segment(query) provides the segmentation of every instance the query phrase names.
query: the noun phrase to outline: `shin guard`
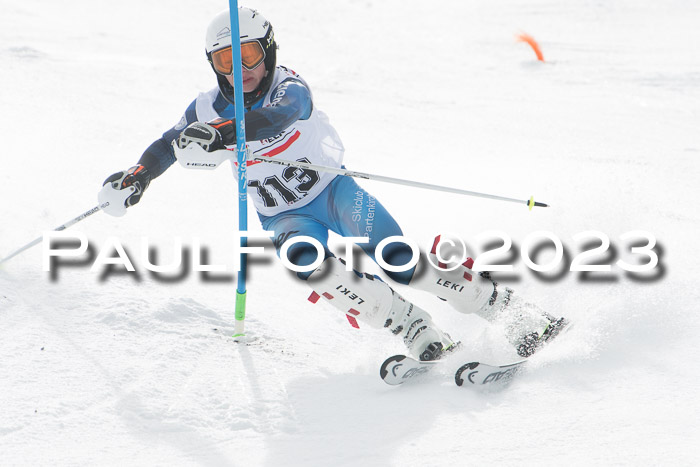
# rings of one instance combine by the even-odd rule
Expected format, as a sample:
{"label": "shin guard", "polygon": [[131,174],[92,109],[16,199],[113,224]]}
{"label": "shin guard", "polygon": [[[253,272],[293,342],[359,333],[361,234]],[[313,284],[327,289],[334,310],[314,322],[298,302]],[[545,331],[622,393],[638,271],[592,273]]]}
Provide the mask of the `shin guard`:
{"label": "shin guard", "polygon": [[428,313],[402,297],[377,277],[353,271],[346,271],[345,263],[334,257],[329,257],[309,276],[308,283],[315,290],[310,299],[315,301],[322,297],[336,308],[345,313],[353,326],[358,327],[357,320],[374,328],[387,328],[393,333],[402,337],[411,354],[418,358],[427,359],[426,349],[433,343],[439,343],[438,351],[453,344],[450,338],[436,327]]}
{"label": "shin guard", "polygon": [[[456,310],[463,313],[473,313],[491,322],[501,323],[504,327],[507,339],[517,348],[523,336],[534,333],[540,336],[554,319],[534,305],[525,302],[513,296],[513,291],[494,282],[488,273],[477,273],[470,269],[474,264],[470,257],[465,263],[450,271],[425,264],[414,274],[409,286],[428,292],[446,301]],[[433,250],[431,259],[438,261]]]}

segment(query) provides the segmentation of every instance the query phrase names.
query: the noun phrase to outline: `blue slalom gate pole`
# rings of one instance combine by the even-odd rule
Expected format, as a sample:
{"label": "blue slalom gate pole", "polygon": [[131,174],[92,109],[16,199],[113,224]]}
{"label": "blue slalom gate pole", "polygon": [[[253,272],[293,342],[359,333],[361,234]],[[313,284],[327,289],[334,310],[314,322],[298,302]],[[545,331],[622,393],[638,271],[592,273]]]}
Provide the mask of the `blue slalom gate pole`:
{"label": "blue slalom gate pole", "polygon": [[[244,100],[242,85],[242,74],[238,3],[237,0],[229,0],[231,31],[232,54],[235,108],[235,114],[237,138],[237,157],[239,232],[247,232],[247,148],[245,134]],[[241,252],[240,257],[240,270],[238,274],[235,307],[235,315],[234,338],[244,336],[244,324],[246,312],[246,291],[247,259],[244,249],[247,245],[247,239],[241,234],[240,241]]]}

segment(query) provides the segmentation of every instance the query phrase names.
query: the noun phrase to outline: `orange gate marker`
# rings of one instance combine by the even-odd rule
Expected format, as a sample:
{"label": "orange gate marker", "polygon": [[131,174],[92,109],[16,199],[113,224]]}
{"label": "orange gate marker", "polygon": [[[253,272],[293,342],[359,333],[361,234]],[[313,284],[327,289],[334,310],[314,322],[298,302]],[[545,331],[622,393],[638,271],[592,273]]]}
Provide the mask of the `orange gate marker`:
{"label": "orange gate marker", "polygon": [[536,55],[538,60],[544,62],[544,58],[539,46],[533,37],[524,33],[522,33],[516,36],[519,42],[524,42],[530,45]]}

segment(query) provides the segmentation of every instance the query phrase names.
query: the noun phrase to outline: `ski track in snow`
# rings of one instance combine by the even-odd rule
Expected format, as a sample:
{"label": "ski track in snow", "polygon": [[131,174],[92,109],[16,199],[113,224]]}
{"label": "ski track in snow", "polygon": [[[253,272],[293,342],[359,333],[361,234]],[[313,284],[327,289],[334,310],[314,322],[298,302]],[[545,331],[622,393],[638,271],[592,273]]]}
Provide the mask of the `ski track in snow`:
{"label": "ski track in snow", "polygon": [[[576,325],[553,345],[533,357],[524,372],[504,391],[483,393],[457,388],[448,376],[410,386],[388,387],[377,376],[383,359],[404,351],[400,342],[380,330],[355,330],[329,305],[308,303],[307,293],[276,260],[259,258],[250,264],[247,329],[255,340],[246,345],[232,342],[235,280],[206,281],[193,274],[173,280],[148,275],[140,258],[141,237],[148,236],[165,262],[171,258],[175,234],[188,245],[199,237],[217,263],[228,263],[237,213],[230,171],[189,172],[175,166],[151,185],[142,203],[118,220],[99,213],[72,228],[86,234],[96,251],[114,234],[120,238],[140,273],[99,276],[86,264],[61,268],[54,280],[41,269],[41,246],[0,267],[0,465],[480,465],[693,465],[698,456],[698,380],[692,364],[698,359],[698,209],[700,94],[696,44],[700,38],[700,8],[690,0],[595,2],[468,2],[448,1],[433,9],[415,1],[261,2],[253,4],[275,25],[280,62],[300,72],[313,88],[316,105],[328,114],[345,142],[347,168],[525,199],[532,194],[553,207],[537,210],[372,182],[362,183],[387,206],[407,234],[424,245],[444,229],[469,240],[487,229],[508,232],[516,250],[530,231],[554,231],[574,255],[573,234],[594,229],[610,236],[613,254],[596,260],[630,259],[618,236],[635,229],[654,233],[660,257],[657,279],[642,281],[618,271],[602,276],[537,277],[519,262],[510,287],[554,313],[568,316]],[[228,4],[219,2],[144,4],[135,1],[50,3],[31,0],[5,5],[0,20],[0,99],[4,157],[0,177],[0,257],[93,206],[103,178],[131,165],[161,132],[175,124],[190,100],[216,83],[201,51],[209,18]],[[398,286],[398,291],[433,313],[438,324],[464,343],[463,358],[503,364],[517,358],[497,328],[455,312],[433,297]],[[513,39],[524,30],[541,44],[547,62],[538,63],[528,46]],[[367,259],[360,260],[360,269],[379,272]],[[252,229],[260,228],[251,208]]]}

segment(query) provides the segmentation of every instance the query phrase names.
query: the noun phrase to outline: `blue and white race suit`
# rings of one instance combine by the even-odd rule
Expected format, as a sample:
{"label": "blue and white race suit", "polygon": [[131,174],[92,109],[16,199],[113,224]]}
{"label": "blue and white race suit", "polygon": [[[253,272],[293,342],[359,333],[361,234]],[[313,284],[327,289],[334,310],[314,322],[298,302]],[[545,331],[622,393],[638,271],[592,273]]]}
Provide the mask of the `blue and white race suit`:
{"label": "blue and white race suit", "polygon": [[[384,237],[402,235],[400,227],[378,200],[356,184],[353,178],[292,167],[248,161],[248,190],[265,230],[274,231],[274,244],[278,251],[286,240],[296,236],[311,236],[324,246],[326,258],[331,255],[327,245],[329,229],[342,236],[368,237],[369,243],[359,245],[373,259],[376,246]],[[263,98],[245,112],[246,138],[252,157],[276,157],[336,168],[341,167],[344,150],[341,140],[324,113],[314,107],[311,91],[305,81],[297,73],[278,65],[270,90]],[[155,179],[176,161],[171,144],[186,126],[196,121],[207,122],[219,117],[235,119],[235,107],[222,97],[218,87],[198,96],[188,107],[178,124],[167,131],[146,150],[139,162],[147,167]],[[317,257],[316,248],[301,241],[288,250],[288,258],[297,265],[310,265]],[[383,257],[388,264],[405,265],[412,256],[411,249],[400,243],[391,243],[383,251]],[[384,271],[394,280],[407,285],[413,274],[412,269],[402,273]],[[297,273],[304,280],[309,273]]]}

